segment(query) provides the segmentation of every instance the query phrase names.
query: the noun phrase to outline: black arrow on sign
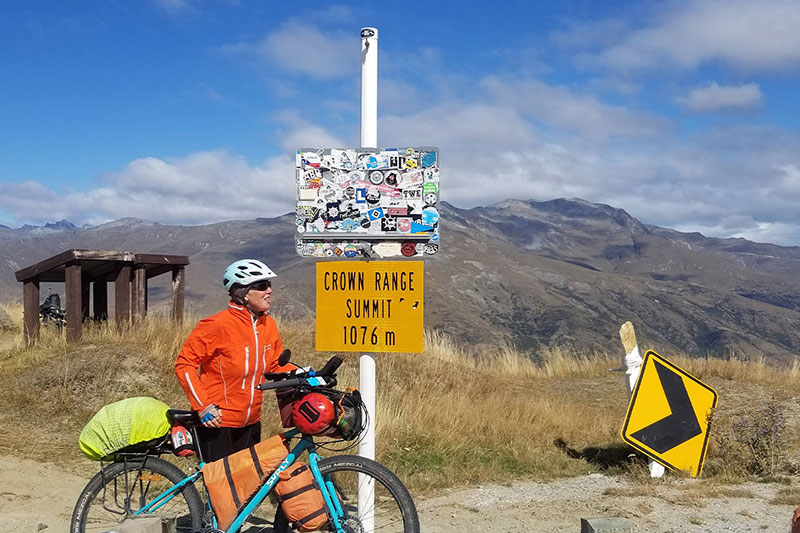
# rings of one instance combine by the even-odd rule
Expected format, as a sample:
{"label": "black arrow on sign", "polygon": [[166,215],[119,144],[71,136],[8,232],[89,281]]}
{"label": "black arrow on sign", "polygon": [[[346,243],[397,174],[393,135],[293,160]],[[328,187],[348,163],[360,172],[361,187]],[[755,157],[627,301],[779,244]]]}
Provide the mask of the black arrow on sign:
{"label": "black arrow on sign", "polygon": [[654,360],[657,372],[668,403],[672,413],[664,418],[631,434],[631,438],[635,439],[659,453],[663,453],[702,433],[701,429],[681,376],[671,371],[666,367]]}

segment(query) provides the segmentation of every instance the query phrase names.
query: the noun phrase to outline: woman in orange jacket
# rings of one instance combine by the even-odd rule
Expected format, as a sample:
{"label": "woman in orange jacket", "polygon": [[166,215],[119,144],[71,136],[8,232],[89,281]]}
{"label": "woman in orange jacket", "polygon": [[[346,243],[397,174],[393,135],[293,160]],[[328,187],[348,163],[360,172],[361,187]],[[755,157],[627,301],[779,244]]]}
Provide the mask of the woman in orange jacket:
{"label": "woman in orange jacket", "polygon": [[274,320],[266,314],[269,309],[272,291],[270,279],[277,275],[261,261],[244,258],[229,265],[223,274],[223,285],[229,291],[230,301],[227,309],[200,321],[191,333],[180,351],[175,366],[175,371],[193,409],[199,414],[203,427],[198,429],[199,445],[203,461],[212,461],[248,447],[260,441],[262,392],[255,387],[262,382],[264,372],[279,370],[278,358],[283,346]]}

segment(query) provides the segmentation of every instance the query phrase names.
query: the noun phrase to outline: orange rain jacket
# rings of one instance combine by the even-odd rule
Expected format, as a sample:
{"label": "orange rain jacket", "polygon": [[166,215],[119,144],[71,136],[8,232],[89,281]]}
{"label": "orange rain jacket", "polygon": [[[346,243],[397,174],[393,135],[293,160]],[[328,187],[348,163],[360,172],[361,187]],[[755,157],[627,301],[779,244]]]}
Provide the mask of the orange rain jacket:
{"label": "orange rain jacket", "polygon": [[221,427],[243,427],[261,420],[262,392],[254,387],[264,381],[263,376],[265,372],[278,370],[278,357],[284,349],[274,319],[264,314],[254,322],[250,312],[245,308],[230,301],[228,309],[200,321],[187,339],[179,353],[175,366],[175,372],[194,410],[200,412],[211,403],[217,405],[222,411]]}

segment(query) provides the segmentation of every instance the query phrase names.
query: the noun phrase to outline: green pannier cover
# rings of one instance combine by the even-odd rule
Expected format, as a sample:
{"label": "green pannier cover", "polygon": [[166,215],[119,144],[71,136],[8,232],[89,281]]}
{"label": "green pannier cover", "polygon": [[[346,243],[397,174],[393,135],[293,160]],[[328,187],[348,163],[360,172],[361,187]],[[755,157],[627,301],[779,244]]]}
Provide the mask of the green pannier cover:
{"label": "green pannier cover", "polygon": [[105,406],[98,411],[83,429],[79,437],[79,446],[81,451],[92,460],[100,460],[127,446],[155,439],[164,435],[169,431],[170,425],[166,417],[166,411],[170,408],[164,403],[151,397],[136,397],[122,400]]}

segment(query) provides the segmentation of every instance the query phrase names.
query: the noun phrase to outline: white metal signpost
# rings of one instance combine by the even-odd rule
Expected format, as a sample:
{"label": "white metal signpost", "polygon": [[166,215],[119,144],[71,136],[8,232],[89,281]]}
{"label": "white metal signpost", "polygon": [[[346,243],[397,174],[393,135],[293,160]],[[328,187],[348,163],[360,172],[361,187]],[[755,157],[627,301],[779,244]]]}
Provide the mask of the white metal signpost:
{"label": "white metal signpost", "polygon": [[[361,30],[362,79],[361,84],[361,147],[377,147],[377,83],[378,33],[377,29],[368,27]],[[360,359],[360,380],[359,385],[361,393],[373,422],[369,427],[359,446],[359,455],[375,460],[375,426],[377,422],[375,407],[376,403],[376,370],[374,353],[364,353]],[[359,493],[358,497],[359,517],[365,517],[368,522],[362,523],[366,532],[374,531],[374,521],[372,515],[364,512],[374,507],[374,480],[366,478],[363,474],[359,474]]]}
{"label": "white metal signpost", "polygon": [[[298,148],[296,158],[297,209],[296,250],[303,256],[357,261],[321,261],[316,264],[316,350],[361,352],[359,389],[371,422],[359,444],[359,455],[375,460],[376,396],[376,371],[375,352],[421,353],[423,341],[423,263],[419,261],[368,261],[372,259],[415,257],[436,254],[439,249],[439,182],[438,149],[432,146],[377,149],[377,74],[378,30],[364,27],[361,32],[362,83],[361,88],[361,148]],[[358,504],[362,530],[371,533],[374,528],[374,479],[359,474]]]}

